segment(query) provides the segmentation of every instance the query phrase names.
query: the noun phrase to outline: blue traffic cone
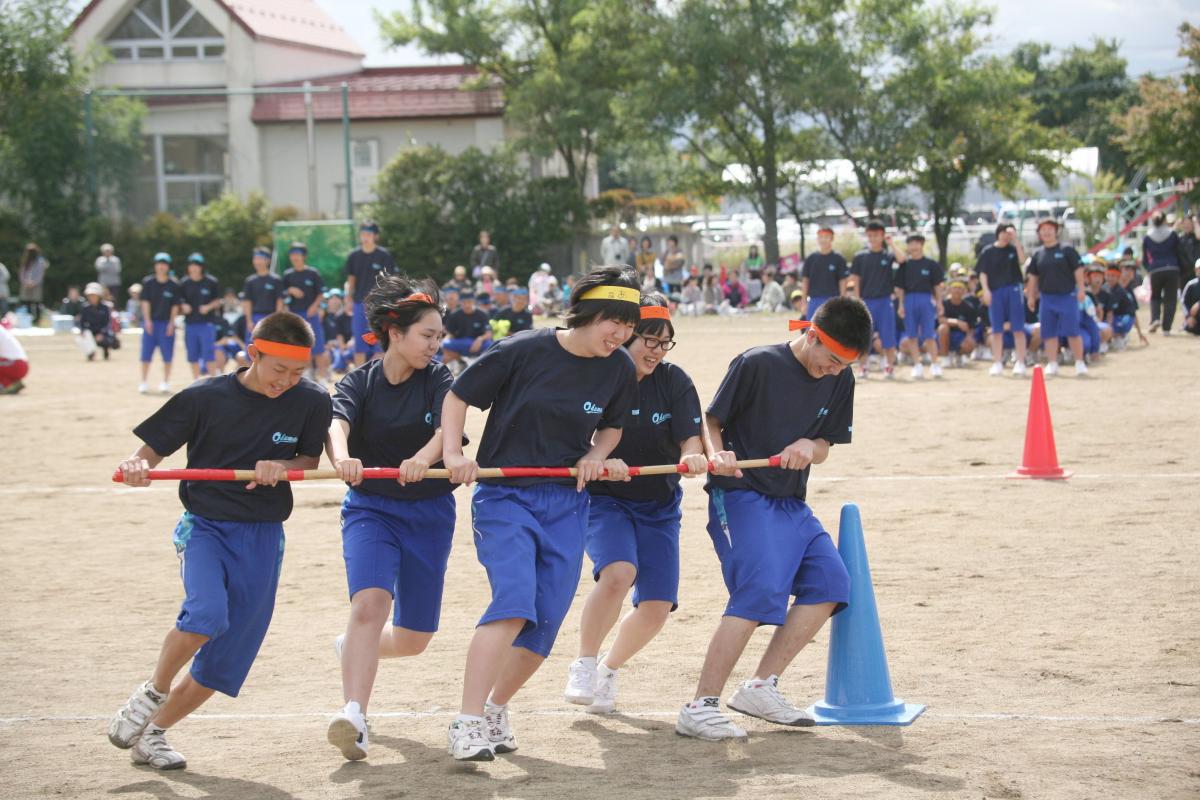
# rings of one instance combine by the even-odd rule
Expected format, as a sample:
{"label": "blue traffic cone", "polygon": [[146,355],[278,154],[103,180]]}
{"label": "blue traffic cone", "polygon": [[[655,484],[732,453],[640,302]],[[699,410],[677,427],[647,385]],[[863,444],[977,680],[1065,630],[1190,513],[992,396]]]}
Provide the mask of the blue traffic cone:
{"label": "blue traffic cone", "polygon": [[842,509],[839,530],[838,550],[850,575],[851,587],[849,605],[833,618],[824,699],[807,709],[818,725],[910,725],[925,709],[924,705],[910,704],[894,699],[873,589],[859,510],[855,504],[845,504]]}

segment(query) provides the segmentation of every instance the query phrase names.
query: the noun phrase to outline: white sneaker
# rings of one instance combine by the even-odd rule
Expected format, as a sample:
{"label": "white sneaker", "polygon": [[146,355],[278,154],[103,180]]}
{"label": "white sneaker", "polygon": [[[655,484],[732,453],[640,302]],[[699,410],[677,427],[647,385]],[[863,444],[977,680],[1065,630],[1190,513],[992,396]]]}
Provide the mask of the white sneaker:
{"label": "white sneaker", "polygon": [[1015,361],[1013,365],[1012,372],[1012,377],[1023,377],[1027,374],[1026,365],[1021,361]]}
{"label": "white sneaker", "polygon": [[327,740],[340,750],[345,759],[352,761],[366,759],[369,743],[369,729],[368,722],[357,701],[351,701],[331,720],[327,732]]}
{"label": "white sneaker", "polygon": [[889,365],[885,367],[884,372],[884,376],[885,380],[895,380],[895,372],[894,367]]}
{"label": "white sneaker", "polygon": [[127,702],[118,711],[110,723],[108,730],[108,737],[111,743],[121,749],[127,749],[133,746],[148,725],[150,720],[167,699],[168,695],[155,690],[149,679],[134,691]]}
{"label": "white sneaker", "polygon": [[150,726],[142,734],[135,743],[131,752],[131,759],[135,764],[146,765],[158,770],[166,770],[181,769],[186,767],[186,759],[182,754],[172,748],[165,740],[165,730],[156,726]]}
{"label": "white sneaker", "polygon": [[518,749],[509,722],[507,706],[493,704],[489,701],[485,704],[484,715],[484,726],[487,739],[491,746],[494,753],[501,754],[514,752]]}
{"label": "white sneaker", "polygon": [[861,380],[867,380],[869,372],[866,365],[861,365],[858,371],[858,378]]}
{"label": "white sneaker", "polygon": [[148,386],[146,382],[141,382],[138,386],[138,392],[141,394],[147,394],[149,390],[148,391]]}
{"label": "white sneaker", "polygon": [[951,368],[951,360],[949,356],[942,356],[940,359],[940,366],[943,368]]}
{"label": "white sneaker", "polygon": [[448,728],[448,751],[456,760],[465,761],[492,761],[496,757],[484,729],[484,719],[465,720],[456,718]]}
{"label": "white sneaker", "polygon": [[164,381],[159,383],[159,393],[166,395],[171,393],[170,384]]}
{"label": "white sneaker", "polygon": [[590,705],[593,700],[594,688],[596,677],[596,657],[582,657],[576,659],[570,664],[568,672],[568,679],[564,695],[565,700],[569,703],[583,705]]}
{"label": "white sneaker", "polygon": [[677,734],[709,741],[736,740],[745,740],[747,736],[746,732],[735,724],[719,710],[719,698],[707,697],[684,705],[679,714],[675,730]]}
{"label": "white sneaker", "polygon": [[1162,331],[1162,335],[1168,337],[1172,335],[1172,330],[1168,328],[1163,328]]}
{"label": "white sneaker", "polygon": [[910,378],[915,380],[924,378],[924,367],[922,363],[919,362],[914,364],[911,371]]}
{"label": "white sneaker", "polygon": [[1084,361],[1080,360],[1075,363],[1075,374],[1077,377],[1084,376],[1088,375],[1088,367]]}
{"label": "white sneaker", "polygon": [[1002,362],[994,361],[989,371],[989,376],[1001,376],[1004,371]]}
{"label": "white sneaker", "polygon": [[930,367],[930,373],[933,378],[938,379],[943,377],[942,366],[938,363],[934,362]]}
{"label": "white sneaker", "polygon": [[1048,376],[1054,376],[1058,374],[1059,370],[1059,366],[1056,360],[1055,360],[1048,363],[1045,368],[1045,374]]}
{"label": "white sneaker", "polygon": [[346,634],[342,633],[336,636],[333,645],[339,664],[342,659],[342,653]]}
{"label": "white sneaker", "polygon": [[811,716],[804,711],[795,707],[783,697],[778,688],[778,676],[772,675],[765,681],[745,681],[727,702],[728,707],[741,713],[777,724],[801,727],[811,726],[816,723]]}
{"label": "white sneaker", "polygon": [[588,713],[597,714],[610,714],[615,710],[615,701],[618,683],[618,671],[608,668],[601,659],[597,667],[592,704],[585,709]]}

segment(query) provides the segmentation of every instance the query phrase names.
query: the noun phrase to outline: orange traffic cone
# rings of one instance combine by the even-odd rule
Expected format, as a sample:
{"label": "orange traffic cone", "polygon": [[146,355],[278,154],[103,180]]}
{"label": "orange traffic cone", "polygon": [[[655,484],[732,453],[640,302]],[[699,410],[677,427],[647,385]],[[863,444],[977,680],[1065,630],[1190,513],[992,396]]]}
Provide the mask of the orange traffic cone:
{"label": "orange traffic cone", "polygon": [[1026,436],[1022,464],[1008,478],[1055,479],[1068,479],[1073,473],[1062,469],[1058,462],[1053,430],[1042,367],[1038,364],[1033,370]]}

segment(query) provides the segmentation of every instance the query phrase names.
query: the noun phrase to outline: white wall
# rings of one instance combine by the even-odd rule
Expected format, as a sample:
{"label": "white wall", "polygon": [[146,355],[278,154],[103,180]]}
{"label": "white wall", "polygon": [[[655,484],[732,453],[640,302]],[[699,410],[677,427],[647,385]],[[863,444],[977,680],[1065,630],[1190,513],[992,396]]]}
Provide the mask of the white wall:
{"label": "white wall", "polygon": [[300,80],[356,72],[362,68],[362,57],[297,47],[291,47],[271,42],[257,41],[254,45],[255,79],[258,84]]}

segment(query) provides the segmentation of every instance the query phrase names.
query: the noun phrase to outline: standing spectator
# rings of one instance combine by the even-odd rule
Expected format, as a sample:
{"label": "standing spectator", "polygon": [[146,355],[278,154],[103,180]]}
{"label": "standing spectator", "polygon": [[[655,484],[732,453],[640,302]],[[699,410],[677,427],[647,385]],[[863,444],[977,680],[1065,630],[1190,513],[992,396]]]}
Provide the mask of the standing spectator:
{"label": "standing spectator", "polygon": [[557,281],[553,274],[550,264],[543,262],[529,278],[528,286],[530,298],[531,310],[536,314],[548,314],[553,301],[558,298]]}
{"label": "standing spectator", "polygon": [[849,277],[849,268],[843,256],[833,251],[834,232],[831,227],[823,226],[817,231],[818,251],[810,254],[804,259],[800,269],[800,287],[806,294],[805,318],[811,320],[822,304],[832,298],[843,295],[846,281]]}
{"label": "standing spectator", "polygon": [[1190,280],[1184,289],[1183,300],[1185,319],[1185,331],[1191,334],[1200,336],[1200,257],[1194,263],[1195,277]]}
{"label": "standing spectator", "polygon": [[1044,219],[1038,222],[1037,233],[1042,245],[1032,254],[1027,271],[1027,294],[1029,307],[1040,302],[1039,313],[1040,333],[1047,362],[1045,375],[1058,375],[1059,338],[1066,338],[1075,360],[1076,376],[1087,375],[1079,315],[1080,305],[1086,296],[1084,285],[1084,268],[1080,257],[1074,248],[1058,241],[1059,223],[1053,219]]}
{"label": "standing spectator", "polygon": [[144,320],[141,349],[141,381],[137,390],[143,394],[148,392],[147,381],[154,352],[159,351],[163,366],[163,377],[158,390],[163,394],[170,394],[169,381],[175,341],[175,319],[178,314],[182,293],[179,285],[169,274],[172,259],[168,253],[160,252],[154,256],[154,273],[145,277],[142,282],[141,306]]}
{"label": "standing spectator", "polygon": [[786,296],[781,286],[775,279],[775,273],[773,269],[768,269],[764,274],[761,296],[758,302],[760,310],[769,313],[773,313],[787,309]]}
{"label": "standing spectator", "polygon": [[983,293],[983,303],[987,306],[991,330],[991,352],[993,363],[988,375],[998,376],[1003,374],[1004,340],[1006,332],[1013,338],[1015,357],[1012,374],[1019,377],[1025,375],[1026,341],[1024,330],[1024,301],[1023,289],[1024,279],[1020,266],[1025,260],[1022,246],[1012,223],[1002,222],[997,226],[995,241],[981,250],[978,258],[977,267]]}
{"label": "standing spectator", "polygon": [[144,321],[141,304],[142,283],[134,283],[129,288],[129,297],[126,304],[125,312],[128,319],[128,325],[132,327],[144,329]]}
{"label": "standing spectator", "polygon": [[9,284],[11,277],[9,269],[0,261],[0,319],[8,314],[10,293]]}
{"label": "standing spectator", "polygon": [[24,302],[32,318],[32,323],[34,327],[38,326],[42,311],[44,296],[44,285],[45,275],[49,265],[37,244],[32,242],[26,245],[21,261],[19,276],[20,282],[19,299]]}
{"label": "standing spectator", "polygon": [[383,353],[378,345],[369,343],[363,338],[370,330],[364,305],[367,294],[374,289],[381,275],[399,273],[399,269],[389,251],[379,245],[380,226],[372,220],[364,220],[359,227],[359,238],[360,246],[349,254],[345,263],[346,306],[352,322],[356,364],[363,364],[368,357],[373,358]]}
{"label": "standing spectator", "polygon": [[1149,332],[1156,332],[1161,325],[1164,335],[1169,337],[1174,319],[1180,284],[1181,246],[1180,238],[1166,223],[1165,215],[1161,212],[1152,216],[1152,225],[1142,242],[1143,252],[1143,264],[1149,273],[1151,294],[1151,318]]}
{"label": "standing spectator", "polygon": [[637,264],[638,248],[638,241],[636,236],[630,236],[627,240],[627,265],[636,268]]}
{"label": "standing spectator", "polygon": [[185,318],[185,347],[186,355],[194,380],[209,373],[209,364],[215,364],[216,332],[214,324],[218,309],[222,303],[218,281],[206,273],[205,261],[202,253],[194,252],[189,256],[186,268],[187,277],[180,281],[180,310]]}
{"label": "standing spectator", "polygon": [[18,393],[25,387],[22,380],[28,373],[28,358],[21,344],[5,325],[0,324],[0,394],[9,395]]}
{"label": "standing spectator", "polygon": [[663,272],[662,279],[667,291],[677,291],[682,284],[685,273],[686,257],[680,248],[678,238],[672,234],[668,239],[667,250],[663,257]]}
{"label": "standing spectator", "polygon": [[470,260],[472,271],[472,276],[478,278],[482,273],[483,267],[489,267],[498,272],[499,268],[499,262],[498,251],[492,243],[489,231],[481,230],[479,234],[479,242],[471,251]]}
{"label": "standing spectator", "polygon": [[[243,285],[243,313],[246,318],[247,336],[252,337],[252,333],[258,322],[271,314],[284,310],[284,287],[281,277],[270,271],[271,253],[266,247],[257,247],[253,249],[252,260],[254,273],[246,278]],[[143,291],[145,291],[147,282],[143,281]]]}
{"label": "standing spectator", "polygon": [[112,306],[104,301],[105,288],[97,282],[91,282],[85,288],[86,303],[76,317],[76,325],[79,330],[78,344],[88,361],[93,361],[98,348],[103,351],[104,360],[109,360],[110,350],[120,348],[113,331],[112,316]]}
{"label": "standing spectator", "polygon": [[1197,236],[1196,219],[1188,215],[1183,217],[1180,224],[1181,260],[1180,270],[1181,274],[1181,281],[1186,282],[1187,276],[1187,269],[1198,260],[1200,260],[1200,240]]}
{"label": "standing spectator", "polygon": [[640,242],[640,246],[636,253],[634,265],[641,274],[654,274],[657,255],[653,248],[651,237],[647,235],[642,235]]}
{"label": "standing spectator", "polygon": [[79,290],[78,286],[72,285],[68,287],[67,296],[62,299],[59,310],[59,314],[73,317],[77,317],[84,304],[84,300]]}
{"label": "standing spectator", "polygon": [[903,319],[913,363],[912,378],[917,379],[924,377],[921,350],[925,350],[931,358],[931,374],[935,379],[943,376],[937,353],[937,319],[944,316],[943,287],[945,277],[940,264],[924,255],[925,238],[921,233],[913,233],[906,238],[907,254],[895,276],[895,290],[900,302],[899,316]]}
{"label": "standing spectator", "polygon": [[601,241],[601,260],[603,265],[625,266],[629,263],[629,253],[627,244],[617,224],[613,224],[610,229],[610,236]]}
{"label": "standing spectator", "polygon": [[95,262],[95,269],[97,273],[97,280],[109,296],[105,298],[115,305],[119,302],[119,298],[121,286],[121,262],[119,257],[115,256],[113,244],[104,243],[100,247],[100,255]]}

